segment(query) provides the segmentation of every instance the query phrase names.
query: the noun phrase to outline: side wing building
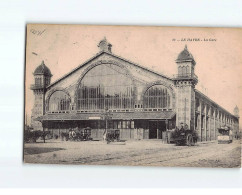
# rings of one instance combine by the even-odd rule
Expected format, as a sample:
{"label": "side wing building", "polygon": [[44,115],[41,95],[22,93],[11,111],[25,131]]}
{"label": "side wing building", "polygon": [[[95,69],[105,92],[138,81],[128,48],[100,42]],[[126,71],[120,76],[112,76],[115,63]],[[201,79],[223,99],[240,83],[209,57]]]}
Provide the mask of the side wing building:
{"label": "side wing building", "polygon": [[198,79],[195,73],[196,62],[186,46],[176,59],[177,69],[177,75],[171,78],[153,71],[134,63],[113,54],[111,50],[112,45],[104,38],[98,45],[100,52],[96,55],[72,71],[51,84],[51,79],[52,75],[50,70],[43,61],[36,69],[34,73],[35,82],[31,87],[35,96],[35,102],[32,112],[32,125],[35,130],[49,130],[54,134],[59,135],[63,132],[67,132],[71,129],[90,127],[92,130],[92,138],[100,140],[106,127],[104,117],[107,113],[109,117],[107,129],[120,129],[120,139],[162,139],[162,131],[174,128],[182,123],[187,124],[189,128],[196,131],[199,137],[199,141],[204,141],[215,140],[217,136],[217,128],[224,125],[230,126],[235,134],[239,132],[239,119],[238,108],[235,108],[234,116],[202,93],[195,89]]}

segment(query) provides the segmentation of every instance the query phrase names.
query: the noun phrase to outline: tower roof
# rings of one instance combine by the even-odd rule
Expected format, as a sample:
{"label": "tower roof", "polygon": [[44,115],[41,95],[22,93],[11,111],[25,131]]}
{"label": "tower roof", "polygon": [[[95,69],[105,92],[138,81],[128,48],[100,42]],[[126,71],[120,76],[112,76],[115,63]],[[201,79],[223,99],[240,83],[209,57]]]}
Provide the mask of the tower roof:
{"label": "tower roof", "polygon": [[35,75],[39,75],[52,76],[50,69],[45,65],[44,61],[42,61],[42,62],[35,70],[33,74]]}
{"label": "tower roof", "polygon": [[235,114],[239,113],[239,109],[237,105],[236,105],[234,109],[234,113],[237,113]]}
{"label": "tower roof", "polygon": [[194,65],[196,64],[194,59],[191,53],[188,51],[187,46],[186,44],[185,47],[183,51],[179,54],[176,60],[178,62],[191,61],[195,64]]}
{"label": "tower roof", "polygon": [[234,109],[234,116],[239,117],[239,109],[237,105],[236,106]]}

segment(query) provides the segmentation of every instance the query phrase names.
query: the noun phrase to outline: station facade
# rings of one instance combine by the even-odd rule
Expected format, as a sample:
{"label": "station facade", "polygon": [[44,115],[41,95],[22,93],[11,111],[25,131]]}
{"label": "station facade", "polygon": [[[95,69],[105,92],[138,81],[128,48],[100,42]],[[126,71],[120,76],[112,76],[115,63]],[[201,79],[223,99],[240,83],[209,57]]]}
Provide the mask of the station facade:
{"label": "station facade", "polygon": [[69,73],[52,83],[51,82],[52,73],[43,61],[34,72],[35,82],[31,87],[35,96],[35,102],[32,110],[31,123],[34,130],[46,130],[50,131],[55,135],[59,135],[63,132],[67,132],[71,129],[78,129],[90,127],[93,139],[102,139],[105,128],[110,129],[120,129],[120,139],[161,139],[163,131],[170,130],[180,126],[181,123],[187,125],[191,129],[196,131],[200,141],[216,140],[217,136],[217,128],[226,125],[230,126],[235,134],[239,132],[239,111],[237,106],[234,110],[234,114],[230,113],[195,88],[198,78],[195,73],[196,62],[186,46],[176,59],[177,69],[177,74],[171,78],[156,72],[113,54],[111,50],[112,46],[105,38],[98,43],[100,52],[90,59]]}

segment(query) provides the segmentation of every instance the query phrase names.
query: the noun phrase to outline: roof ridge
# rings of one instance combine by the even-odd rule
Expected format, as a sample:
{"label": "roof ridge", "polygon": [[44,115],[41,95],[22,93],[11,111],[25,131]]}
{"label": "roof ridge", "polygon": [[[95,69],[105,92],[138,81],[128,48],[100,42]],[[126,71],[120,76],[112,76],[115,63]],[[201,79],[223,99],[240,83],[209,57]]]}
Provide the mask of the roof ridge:
{"label": "roof ridge", "polygon": [[85,61],[81,64],[75,68],[73,69],[69,72],[58,79],[52,83],[46,88],[48,88],[54,85],[66,77],[70,75],[86,64],[97,57],[103,53],[107,53],[103,51],[102,51],[98,53],[91,58]]}
{"label": "roof ridge", "polygon": [[127,61],[127,62],[137,66],[144,69],[149,71],[158,75],[166,78],[171,80],[173,79],[161,73],[157,72],[156,72],[153,70],[143,66],[139,64],[133,62],[124,58],[119,56],[112,53],[106,53],[108,54],[121,59],[122,60]]}

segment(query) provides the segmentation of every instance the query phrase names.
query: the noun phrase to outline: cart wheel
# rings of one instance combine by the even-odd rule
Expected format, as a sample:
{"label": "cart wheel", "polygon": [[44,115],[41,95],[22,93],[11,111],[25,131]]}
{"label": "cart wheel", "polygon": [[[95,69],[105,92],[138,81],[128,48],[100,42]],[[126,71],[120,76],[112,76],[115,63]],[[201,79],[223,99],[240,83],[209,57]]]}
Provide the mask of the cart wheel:
{"label": "cart wheel", "polygon": [[194,141],[192,135],[190,134],[187,135],[187,140],[186,144],[187,146],[191,146],[194,145]]}
{"label": "cart wheel", "polygon": [[30,141],[32,143],[36,143],[36,138],[31,138]]}

